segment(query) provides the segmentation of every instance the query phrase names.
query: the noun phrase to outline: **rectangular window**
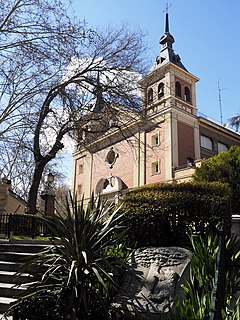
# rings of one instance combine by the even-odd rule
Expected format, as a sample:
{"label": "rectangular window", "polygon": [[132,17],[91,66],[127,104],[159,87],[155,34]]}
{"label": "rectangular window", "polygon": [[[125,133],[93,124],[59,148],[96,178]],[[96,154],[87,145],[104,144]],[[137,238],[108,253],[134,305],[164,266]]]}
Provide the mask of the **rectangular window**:
{"label": "rectangular window", "polygon": [[228,146],[227,145],[220,142],[218,142],[218,153],[224,152],[228,151]]}
{"label": "rectangular window", "polygon": [[212,139],[209,138],[209,137],[201,135],[200,140],[201,138],[201,147],[205,148],[209,150],[213,150],[213,143]]}
{"label": "rectangular window", "polygon": [[157,146],[161,145],[160,144],[160,136],[159,131],[158,133],[153,135],[151,138],[151,145],[152,147]]}
{"label": "rectangular window", "polygon": [[82,186],[80,183],[77,187],[77,194],[80,195],[82,194]]}
{"label": "rectangular window", "polygon": [[159,174],[161,173],[160,166],[160,160],[156,161],[151,164],[151,173],[152,175]]}
{"label": "rectangular window", "polygon": [[78,169],[78,174],[82,174],[84,169],[84,168],[83,164],[79,164]]}

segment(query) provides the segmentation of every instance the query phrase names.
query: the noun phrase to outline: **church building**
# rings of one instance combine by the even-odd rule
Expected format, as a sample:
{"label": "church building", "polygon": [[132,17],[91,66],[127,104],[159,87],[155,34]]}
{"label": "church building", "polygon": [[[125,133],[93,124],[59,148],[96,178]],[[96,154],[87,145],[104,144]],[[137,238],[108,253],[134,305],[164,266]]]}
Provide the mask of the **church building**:
{"label": "church building", "polygon": [[186,181],[190,179],[197,165],[205,158],[210,157],[227,150],[231,145],[240,145],[240,135],[218,123],[198,114],[196,104],[196,83],[199,79],[188,71],[182,63],[179,55],[173,51],[174,38],[169,31],[168,13],[166,19],[165,31],[160,39],[161,51],[149,73],[138,83],[142,90],[141,101],[141,111],[145,116],[133,119],[119,129],[112,130],[94,140],[84,144],[80,143],[76,145],[74,156],[73,191],[80,196],[84,194],[85,199],[89,198],[92,192],[100,194],[107,199],[115,201],[130,189],[147,184],[157,182],[163,182]]}

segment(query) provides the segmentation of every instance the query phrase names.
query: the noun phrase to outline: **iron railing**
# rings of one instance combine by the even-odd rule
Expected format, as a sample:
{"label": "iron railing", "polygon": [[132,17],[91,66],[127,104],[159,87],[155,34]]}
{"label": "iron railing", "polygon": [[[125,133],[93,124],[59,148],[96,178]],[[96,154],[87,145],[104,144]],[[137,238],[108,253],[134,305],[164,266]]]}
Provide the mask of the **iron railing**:
{"label": "iron railing", "polygon": [[8,214],[0,214],[0,235],[5,236],[9,238],[13,235],[18,236],[25,236],[34,238],[38,236],[47,237],[51,236],[52,234],[45,220],[40,217],[36,215],[22,214],[15,214],[12,213]]}

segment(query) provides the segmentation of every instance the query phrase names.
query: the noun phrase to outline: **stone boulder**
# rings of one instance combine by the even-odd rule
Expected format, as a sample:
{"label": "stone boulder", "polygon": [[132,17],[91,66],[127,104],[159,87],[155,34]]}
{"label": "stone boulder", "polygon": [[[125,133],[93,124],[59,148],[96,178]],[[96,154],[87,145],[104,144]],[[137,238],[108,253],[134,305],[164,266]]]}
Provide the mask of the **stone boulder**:
{"label": "stone boulder", "polygon": [[183,297],[183,290],[181,286],[189,277],[189,263],[193,254],[189,250],[178,247],[147,247],[141,248],[134,251],[129,258],[129,262],[134,271],[125,276],[122,288],[117,297],[115,303],[113,303],[111,312],[114,318],[123,320],[132,319],[146,319],[150,316],[150,319],[159,319],[159,314],[164,314],[164,319],[167,319],[170,312],[174,312],[174,308],[177,301]]}

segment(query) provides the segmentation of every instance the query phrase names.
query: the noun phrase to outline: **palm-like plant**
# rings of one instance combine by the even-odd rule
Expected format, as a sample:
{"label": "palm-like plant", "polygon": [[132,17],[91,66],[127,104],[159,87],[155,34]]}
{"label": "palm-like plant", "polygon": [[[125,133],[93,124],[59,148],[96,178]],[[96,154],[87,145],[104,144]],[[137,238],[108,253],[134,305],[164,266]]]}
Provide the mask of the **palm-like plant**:
{"label": "palm-like plant", "polygon": [[[116,279],[126,266],[118,250],[119,246],[118,244],[124,233],[124,227],[122,221],[123,214],[119,214],[119,208],[111,213],[112,207],[107,207],[100,201],[95,202],[93,196],[90,202],[86,209],[84,209],[84,198],[79,205],[72,197],[67,203],[66,209],[67,213],[67,217],[57,216],[46,220],[47,224],[54,234],[54,239],[49,247],[37,254],[31,262],[27,264],[27,270],[32,274],[39,277],[39,280],[29,287],[26,295],[11,309],[18,313],[18,319],[27,319],[20,316],[23,311],[23,306],[26,301],[29,309],[32,300],[36,304],[41,301],[41,309],[45,301],[54,308],[51,316],[47,316],[42,309],[40,311],[44,319],[97,319],[106,318],[107,310],[106,306],[111,289],[116,286]],[[28,315],[28,319],[36,319],[40,320],[40,315],[33,316]],[[110,253],[114,251],[114,255]]]}
{"label": "palm-like plant", "polygon": [[229,124],[233,127],[235,127],[236,131],[237,132],[238,132],[240,123],[240,115],[236,115],[238,116],[234,116],[229,119]]}

